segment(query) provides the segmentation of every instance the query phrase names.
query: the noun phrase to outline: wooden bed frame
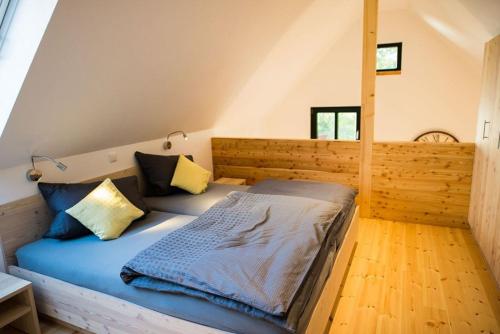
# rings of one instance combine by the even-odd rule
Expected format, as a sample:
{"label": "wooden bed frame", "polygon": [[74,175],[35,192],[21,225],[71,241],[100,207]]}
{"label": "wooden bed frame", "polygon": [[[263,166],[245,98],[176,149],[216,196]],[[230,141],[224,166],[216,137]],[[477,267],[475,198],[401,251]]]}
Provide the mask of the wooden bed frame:
{"label": "wooden bed frame", "polygon": [[[15,251],[23,245],[41,238],[51,221],[51,215],[41,196],[37,195],[1,206],[0,207],[0,270],[32,282],[38,311],[47,316],[90,332],[99,333],[151,333],[174,334],[194,333],[205,334],[221,334],[226,332],[160,313],[112,296],[78,286],[15,266]],[[321,334],[326,330],[333,308],[340,294],[341,285],[346,273],[352,253],[356,245],[359,221],[359,208],[357,207],[334,264],[305,331],[308,334]],[[136,167],[91,180],[102,179],[106,177],[114,178],[138,174]]]}

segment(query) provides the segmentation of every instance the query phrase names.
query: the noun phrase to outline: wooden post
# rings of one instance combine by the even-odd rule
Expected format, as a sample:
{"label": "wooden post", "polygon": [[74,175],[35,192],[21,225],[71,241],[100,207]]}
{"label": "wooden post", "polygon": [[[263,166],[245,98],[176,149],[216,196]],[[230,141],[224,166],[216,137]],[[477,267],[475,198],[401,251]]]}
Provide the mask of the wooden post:
{"label": "wooden post", "polygon": [[363,58],[362,73],[361,118],[360,151],[360,171],[359,175],[360,207],[360,216],[364,218],[370,217],[371,211],[372,170],[372,149],[374,134],[375,94],[376,66],[377,34],[378,0],[364,0],[363,27]]}

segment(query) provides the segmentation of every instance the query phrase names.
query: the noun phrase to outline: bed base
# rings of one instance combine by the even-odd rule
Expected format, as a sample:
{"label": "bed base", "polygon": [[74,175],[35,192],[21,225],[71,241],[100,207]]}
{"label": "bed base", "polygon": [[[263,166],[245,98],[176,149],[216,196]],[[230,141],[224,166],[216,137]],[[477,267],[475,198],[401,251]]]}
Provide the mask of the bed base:
{"label": "bed base", "polygon": [[[32,282],[38,311],[47,316],[94,333],[127,333],[134,334],[138,333],[179,334],[193,333],[202,334],[222,334],[226,332],[160,313],[105,294],[78,286],[15,266],[9,266],[9,273]],[[358,208],[356,208],[353,218],[332,268],[331,272],[305,331],[306,334],[320,334],[325,332],[331,313],[340,293],[340,287],[347,270],[357,239],[359,220]]]}

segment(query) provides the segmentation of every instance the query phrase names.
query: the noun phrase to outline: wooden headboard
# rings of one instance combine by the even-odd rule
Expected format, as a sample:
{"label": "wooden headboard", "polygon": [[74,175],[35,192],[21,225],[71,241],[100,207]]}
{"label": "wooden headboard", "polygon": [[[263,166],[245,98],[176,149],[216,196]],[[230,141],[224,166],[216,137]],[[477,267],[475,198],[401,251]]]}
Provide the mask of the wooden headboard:
{"label": "wooden headboard", "polygon": [[[39,194],[0,206],[0,271],[6,272],[6,266],[16,264],[15,251],[24,245],[34,241],[40,239],[47,230],[52,219],[52,214],[45,202],[42,196]],[[107,178],[119,178],[134,175],[141,176],[136,166],[113,173],[85,181],[90,182],[101,180]]]}
{"label": "wooden headboard", "polygon": [[[373,147],[372,172],[372,217],[398,221],[468,228],[468,213],[475,145],[471,143],[457,143],[437,144],[409,142],[376,142]],[[341,183],[358,188],[360,142],[350,141],[268,139],[212,138],[212,147],[214,174],[215,179],[223,177],[246,178],[249,185],[266,178],[295,179],[302,179]]]}
{"label": "wooden headboard", "polygon": [[266,178],[291,179],[302,179],[341,183],[357,188],[359,172],[359,143],[354,141],[302,140],[273,139],[212,138],[212,152],[214,171],[214,179],[221,177],[238,177],[247,179],[247,183],[251,184]]}

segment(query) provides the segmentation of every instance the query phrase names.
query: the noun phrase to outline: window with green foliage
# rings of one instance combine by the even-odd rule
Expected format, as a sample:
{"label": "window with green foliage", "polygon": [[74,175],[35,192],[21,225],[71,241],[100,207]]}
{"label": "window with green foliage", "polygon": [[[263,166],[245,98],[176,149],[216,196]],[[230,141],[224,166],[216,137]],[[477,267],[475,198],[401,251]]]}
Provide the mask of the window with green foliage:
{"label": "window with green foliage", "polygon": [[311,139],[328,139],[351,140],[359,140],[360,120],[360,107],[313,107],[311,110]]}
{"label": "window with green foliage", "polygon": [[377,72],[394,71],[400,71],[401,69],[402,45],[402,43],[391,43],[389,44],[379,44],[377,47]]}

